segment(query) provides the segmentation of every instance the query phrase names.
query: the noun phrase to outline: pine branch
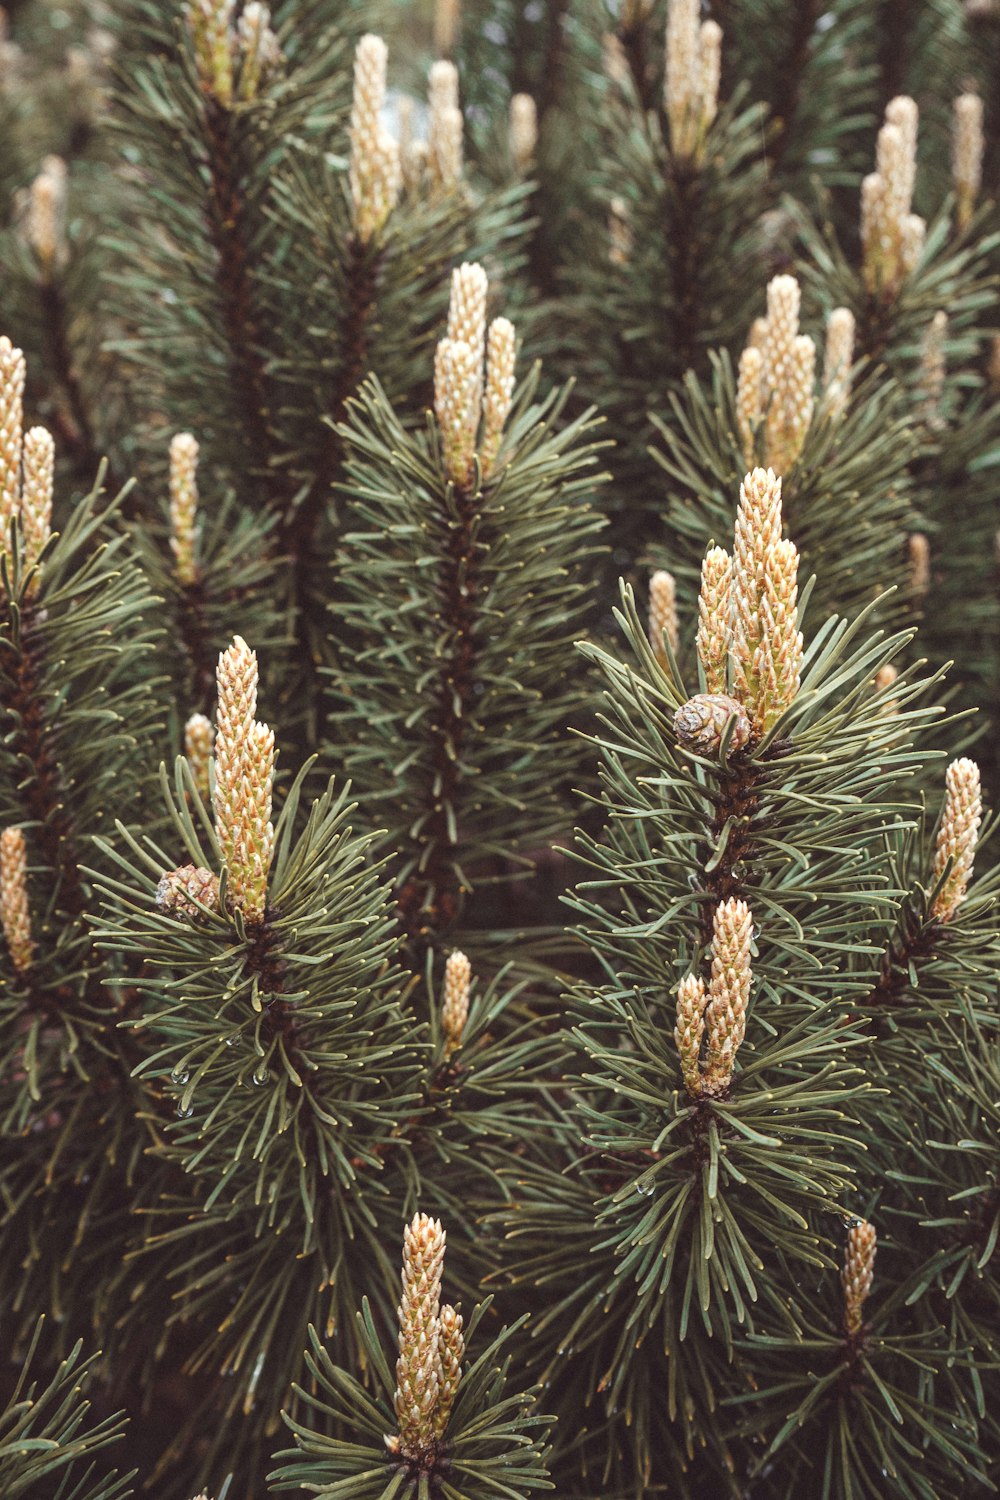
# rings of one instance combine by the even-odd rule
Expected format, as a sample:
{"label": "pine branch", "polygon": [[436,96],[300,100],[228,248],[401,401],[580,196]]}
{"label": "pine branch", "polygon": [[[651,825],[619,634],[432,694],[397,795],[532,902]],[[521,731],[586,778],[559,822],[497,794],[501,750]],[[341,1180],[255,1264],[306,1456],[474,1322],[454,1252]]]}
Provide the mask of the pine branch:
{"label": "pine branch", "polygon": [[[583,710],[583,701],[561,667],[563,644],[579,626],[581,567],[599,523],[586,504],[594,455],[588,414],[560,429],[558,420],[568,392],[533,404],[535,376],[522,391],[505,443],[505,458],[489,480],[452,481],[444,469],[436,434],[408,434],[375,383],[364,388],[344,431],[353,506],[340,567],[346,604],[337,608],[358,642],[338,669],[337,692],[346,766],[357,784],[388,819],[398,875],[401,920],[415,942],[436,941],[459,918],[467,891],[482,880],[495,855],[508,865],[558,831],[560,797],[578,750],[560,738],[562,726]],[[415,682],[419,686],[416,712],[409,704]]]}
{"label": "pine branch", "polygon": [[[548,1479],[545,1442],[550,1419],[534,1414],[535,1393],[505,1394],[513,1356],[505,1350],[520,1325],[503,1330],[479,1356],[463,1365],[444,1436],[426,1451],[411,1457],[390,1446],[397,1424],[399,1394],[366,1297],[357,1318],[368,1364],[374,1374],[375,1394],[371,1394],[346,1370],[336,1366],[313,1327],[305,1363],[314,1384],[295,1390],[317,1420],[316,1428],[285,1417],[297,1446],[275,1456],[285,1462],[268,1477],[276,1493],[312,1488],[352,1494],[359,1500],[385,1500],[422,1495],[444,1482],[455,1500],[489,1500],[501,1494],[522,1496],[553,1488]],[[472,1345],[489,1303],[474,1309],[465,1340]],[[332,1418],[333,1435],[327,1433]]]}
{"label": "pine branch", "polygon": [[38,1321],[9,1403],[0,1414],[0,1481],[4,1495],[13,1500],[44,1494],[55,1500],[112,1500],[129,1495],[134,1474],[120,1475],[117,1470],[102,1473],[93,1456],[121,1440],[125,1432],[122,1412],[96,1419],[91,1413],[91,1402],[82,1394],[92,1375],[93,1358],[82,1360],[79,1342],[48,1379],[36,1371],[43,1322]]}
{"label": "pine branch", "polygon": [[421,840],[426,855],[418,861],[418,874],[411,875],[399,893],[399,907],[404,927],[413,942],[430,916],[431,927],[445,932],[454,922],[460,910],[461,882],[448,851],[462,798],[461,768],[477,668],[476,643],[477,607],[477,539],[479,512],[475,488],[456,485],[453,494],[453,522],[447,542],[439,588],[442,600],[441,618],[446,624],[450,646],[439,667],[429,718],[432,752],[421,802],[430,813],[422,819]]}
{"label": "pine branch", "polygon": [[15,753],[35,772],[25,787],[27,811],[38,827],[38,839],[50,868],[56,873],[59,905],[74,919],[81,919],[89,907],[80,868],[77,834],[67,806],[66,792],[57,754],[44,721],[44,702],[39,673],[43,643],[38,639],[36,606],[27,600],[15,611],[9,598],[3,597],[4,617],[0,624],[0,670],[6,678],[5,705],[16,721],[11,743]]}
{"label": "pine branch", "polygon": [[330,495],[342,479],[344,448],[341,427],[347,412],[347,407],[368,367],[369,351],[369,325],[376,310],[381,255],[352,236],[346,248],[344,278],[346,304],[340,337],[341,353],[340,365],[330,406],[329,425],[326,430],[316,471],[309,481],[305,496],[293,510],[286,510],[284,521],[284,549],[293,560],[297,599],[306,600],[306,576],[318,527]]}
{"label": "pine branch", "polygon": [[772,97],[772,114],[777,127],[769,145],[769,155],[776,170],[780,170],[782,159],[791,138],[809,57],[811,42],[820,13],[820,0],[800,0],[794,7],[787,39],[787,49],[783,64],[776,74],[776,89]]}
{"label": "pine branch", "polygon": [[205,141],[210,184],[209,219],[212,238],[218,255],[218,289],[233,384],[236,391],[244,435],[254,468],[265,474],[275,450],[273,421],[274,411],[265,364],[260,316],[252,269],[254,262],[248,243],[243,173],[235,157],[231,140],[232,114],[209,95],[204,100]]}

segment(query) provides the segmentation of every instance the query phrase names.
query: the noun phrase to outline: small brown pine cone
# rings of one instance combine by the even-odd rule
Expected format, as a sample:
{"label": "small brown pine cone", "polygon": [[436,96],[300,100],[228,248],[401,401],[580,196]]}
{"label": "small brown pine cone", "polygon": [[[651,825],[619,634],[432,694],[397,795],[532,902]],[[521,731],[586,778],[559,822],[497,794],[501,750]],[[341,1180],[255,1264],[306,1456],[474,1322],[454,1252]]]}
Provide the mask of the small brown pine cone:
{"label": "small brown pine cone", "polygon": [[737,700],[725,694],[698,694],[680,706],[674,715],[674,728],[682,747],[703,755],[712,755],[718,752],[726,726],[734,714],[736,719],[729,745],[731,751],[739,750],[748,743],[752,726],[745,710]]}
{"label": "small brown pine cone", "polygon": [[196,902],[214,911],[219,911],[219,881],[217,876],[207,869],[190,865],[186,865],[164,874],[157,889],[156,903],[160,910],[172,915],[195,920],[204,915]]}

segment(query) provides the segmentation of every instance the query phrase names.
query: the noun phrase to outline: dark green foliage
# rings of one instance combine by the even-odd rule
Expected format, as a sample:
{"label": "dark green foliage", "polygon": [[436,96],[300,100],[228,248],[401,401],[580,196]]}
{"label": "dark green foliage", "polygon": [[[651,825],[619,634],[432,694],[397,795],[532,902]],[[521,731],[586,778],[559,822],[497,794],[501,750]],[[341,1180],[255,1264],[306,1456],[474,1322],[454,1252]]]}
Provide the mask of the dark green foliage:
{"label": "dark green foliage", "polygon": [[[764,1437],[767,1444],[753,1471],[768,1474],[769,1493],[788,1500],[807,1492],[821,1500],[880,1500],[888,1494],[911,1500],[965,1496],[983,1491],[986,1480],[965,1350],[954,1345],[938,1325],[923,1326],[902,1304],[902,1294],[878,1300],[859,1339],[846,1338],[838,1324],[839,1284],[830,1273],[814,1298],[797,1292],[793,1334],[751,1336],[744,1349],[756,1369],[754,1396],[739,1398],[745,1412],[738,1429],[744,1438]],[[892,1245],[878,1251],[887,1275],[894,1275]],[[802,1373],[789,1379],[790,1368]]]}
{"label": "dark green foliage", "polygon": [[806,201],[821,187],[834,190],[838,203],[844,204],[868,167],[866,150],[876,112],[877,69],[870,44],[873,7],[864,0],[836,0],[830,5],[805,0],[714,0],[710,11],[724,29],[724,88],[731,79],[749,85],[750,98],[765,104],[771,123],[765,146],[775,189]]}
{"label": "dark green foliage", "polygon": [[[485,0],[466,0],[462,7],[453,56],[459,68],[471,150],[481,171],[491,180],[505,181],[513,170],[508,141],[510,101],[515,94],[528,94],[535,104],[539,143],[529,173],[534,189],[531,204],[532,217],[537,220],[528,247],[528,274],[535,289],[548,298],[557,292],[560,267],[575,259],[572,248],[580,230],[580,216],[586,193],[586,167],[599,141],[602,33],[610,24],[604,0]],[[556,352],[545,321],[540,323],[538,352]]]}
{"label": "dark green foliage", "polygon": [[[343,599],[336,612],[349,630],[348,645],[334,678],[336,734],[345,767],[374,818],[387,824],[403,923],[413,936],[461,927],[465,897],[483,882],[514,871],[514,864],[567,828],[570,791],[582,769],[583,751],[567,730],[587,709],[587,688],[567,654],[585,619],[585,581],[600,523],[589,502],[595,486],[591,414],[561,422],[568,391],[536,398],[537,372],[528,377],[512,414],[494,475],[465,489],[448,481],[435,428],[407,435],[378,385],[365,388],[345,432],[351,503],[338,577]],[[517,619],[516,640],[504,626]]]}
{"label": "dark green foliage", "polygon": [[[741,94],[722,109],[707,134],[704,159],[695,165],[672,154],[663,110],[643,106],[630,80],[607,85],[602,113],[604,132],[601,155],[593,173],[585,227],[577,236],[577,257],[566,278],[567,364],[613,425],[618,445],[610,460],[614,481],[605,503],[613,521],[615,575],[634,566],[656,533],[663,484],[648,453],[656,419],[687,370],[706,371],[710,349],[741,339],[749,322],[757,293],[752,268],[760,264],[763,247],[760,220],[765,204],[766,171],[759,155],[763,114]],[[658,105],[663,85],[652,96]]]}
{"label": "dark green foliage", "polygon": [[[262,1500],[269,1493],[385,1500],[509,1500],[554,1487],[569,1500],[979,1500],[1000,1456],[997,867],[991,863],[998,680],[996,320],[999,26],[955,0],[712,0],[701,11],[722,23],[723,97],[695,166],[671,154],[662,97],[666,0],[464,0],[455,40],[468,166],[453,191],[415,173],[371,244],[354,236],[348,172],[352,56],[359,35],[379,30],[389,42],[388,127],[409,94],[418,137],[436,5],[284,0],[273,8],[284,57],[254,100],[224,108],[198,76],[182,0],[9,1],[18,68],[0,45],[0,241],[6,334],[29,354],[24,420],[52,428],[61,472],[53,537],[34,594],[16,525],[0,573],[0,827],[24,831],[33,954],[0,937],[0,1309],[14,1354],[31,1360],[0,1431],[0,1490],[30,1500],[118,1500],[129,1487],[101,1449],[115,1437],[144,1500]],[[832,307],[853,308],[860,328],[851,399],[838,419],[820,390],[803,450],[782,476],[785,531],[800,549],[803,685],[762,739],[731,716],[717,752],[684,748],[673,714],[706,684],[694,651],[698,569],[710,541],[730,546],[738,488],[752,457],[737,437],[734,360],[773,275],[792,270],[804,284],[803,324],[817,339]],[[237,632],[261,653],[260,702],[280,748],[274,805],[278,847],[259,921],[233,907],[208,799],[177,752],[191,712],[214,713],[216,654]],[[458,1402],[433,1463],[395,1459],[392,1356],[402,1226],[420,1211],[447,1229],[446,1294],[474,1311]],[[517,391],[495,472],[449,482],[434,407],[434,365],[455,265],[476,260],[522,344]],[[904,88],[921,106],[915,209],[931,224],[921,262],[891,299],[864,290],[858,200],[886,100]],[[674,1035],[680,981],[712,978],[714,913],[735,898],[753,913],[749,1015],[732,1074],[703,1088]],[[982,760],[986,813],[967,897],[946,920],[934,913],[944,765],[958,753]],[[985,187],[970,225],[955,229],[949,167],[952,95],[978,81],[986,103]],[[169,438],[188,429],[201,444],[195,582],[179,582],[166,513]],[[19,199],[52,149],[69,161],[66,243],[50,267],[30,245]],[[840,1280],[846,1225],[862,1213],[879,1233],[873,1288],[851,1333]],[[649,644],[636,569],[669,568],[678,590],[679,640]],[[542,126],[534,163],[512,162],[507,107],[518,90],[532,94]],[[205,869],[203,907],[169,907],[160,880],[188,862]],[[471,1006],[463,1025],[442,1007],[455,945],[471,958]],[[948,314],[941,390],[920,360],[936,312]],[[114,88],[110,80],[95,22],[115,29]],[[930,579],[912,569],[914,533],[928,537]],[[623,571],[622,641],[609,619]],[[76,1340],[105,1352],[92,1372]]]}
{"label": "dark green foliage", "polygon": [[[801,578],[815,577],[814,608],[821,614],[836,609],[852,615],[894,586],[901,592],[881,600],[880,612],[898,616],[906,607],[906,533],[916,525],[907,467],[916,450],[911,403],[904,392],[883,376],[858,377],[846,415],[836,419],[819,403],[800,457],[782,480],[782,500],[787,532],[801,551]],[[731,523],[732,499],[748,466],[737,434],[734,371],[724,351],[713,358],[711,386],[707,388],[692,374],[686,378],[681,392],[672,397],[670,416],[653,418],[659,438],[653,455],[669,478],[660,506],[661,526],[650,557],[695,585],[709,541],[725,546]]]}
{"label": "dark green foliage", "polygon": [[76,1345],[51,1378],[42,1377],[34,1368],[43,1324],[38,1323],[8,1403],[0,1415],[0,1482],[4,1496],[12,1500],[34,1500],[44,1494],[54,1500],[110,1500],[130,1493],[129,1477],[103,1470],[93,1456],[121,1439],[124,1425],[121,1413],[95,1420],[82,1390],[92,1376],[92,1360],[81,1360],[81,1345]]}
{"label": "dark green foliage", "polygon": [[[160,516],[140,528],[137,538],[146,575],[164,603],[164,617],[175,649],[170,660],[177,735],[181,736],[186,719],[194,712],[210,714],[215,700],[215,674],[218,655],[231,639],[234,619],[257,646],[279,648],[288,646],[289,622],[272,588],[274,569],[272,554],[276,519],[271,513],[255,514],[242,505],[233,491],[222,490],[212,471],[201,464],[198,475],[198,533],[195,547],[196,575],[192,582],[180,581],[171,551],[167,481],[163,476]],[[282,683],[280,671],[270,677],[275,699]],[[271,652],[265,650],[265,661],[272,660]]]}
{"label": "dark green foliage", "polygon": [[859,272],[847,261],[828,228],[817,232],[802,224],[804,257],[800,268],[805,290],[827,312],[834,306],[849,306],[857,317],[857,355],[887,363],[895,374],[912,373],[921,338],[937,309],[946,309],[954,332],[973,327],[995,300],[996,281],[989,268],[989,256],[998,248],[995,238],[956,236],[948,211],[942,211],[929,223],[924,250],[916,270],[904,281],[898,296],[888,299],[866,291]]}
{"label": "dark green foliage", "polygon": [[[464,1369],[434,1477],[409,1475],[405,1461],[397,1464],[387,1455],[385,1437],[397,1430],[392,1401],[395,1383],[366,1297],[358,1321],[361,1341],[377,1386],[374,1395],[334,1361],[314,1328],[309,1329],[311,1348],[304,1358],[315,1387],[298,1391],[319,1428],[289,1420],[297,1446],[276,1456],[288,1461],[269,1477],[273,1493],[313,1491],[334,1500],[398,1500],[440,1493],[448,1500],[518,1500],[539,1490],[550,1490],[545,1463],[545,1440],[549,1419],[534,1414],[534,1393],[506,1394],[512,1359],[506,1348],[520,1327],[506,1329]],[[467,1343],[473,1343],[489,1303],[476,1307],[469,1323]]]}
{"label": "dark green foliage", "polygon": [[[127,1048],[114,1028],[122,1010],[104,984],[110,974],[124,974],[117,957],[100,954],[95,945],[92,886],[93,837],[113,824],[115,809],[133,813],[148,784],[159,713],[152,664],[151,597],[123,536],[114,533],[114,512],[96,491],[76,504],[42,560],[40,589],[32,599],[21,565],[19,528],[12,529],[14,552],[3,565],[6,584],[0,608],[0,685],[4,706],[0,759],[0,815],[5,823],[23,826],[27,848],[29,905],[36,952],[26,972],[14,971],[5,948],[0,1003],[5,1022],[2,1163],[4,1292],[8,1318],[33,1321],[41,1302],[60,1318],[67,1341],[98,1323],[121,1271],[108,1247],[122,1247],[130,1231],[129,1198],[150,1179],[142,1158],[147,1132],[131,1126],[135,1095],[128,1078]],[[90,1280],[90,1296],[81,1304],[71,1293],[77,1277]]]}
{"label": "dark green foliage", "polygon": [[[300,837],[293,836],[303,777],[288,791],[279,822],[265,926],[247,932],[241,914],[172,915],[156,910],[155,893],[162,873],[183,862],[218,869],[219,857],[201,801],[181,760],[175,793],[165,785],[176,852],[167,854],[156,840],[126,835],[131,857],[117,857],[130,879],[103,883],[117,914],[100,939],[108,948],[144,956],[150,976],[137,983],[143,1008],[135,1023],[145,1052],[138,1069],[176,1116],[163,1130],[159,1151],[190,1178],[193,1201],[161,1204],[148,1253],[168,1256],[179,1317],[202,1316],[220,1298],[225,1306],[240,1281],[234,1266],[223,1279],[205,1275],[204,1246],[226,1233],[267,1265],[266,1241],[292,1242],[310,1274],[299,1278],[300,1313],[290,1321],[285,1277],[255,1274],[210,1341],[215,1368],[240,1368],[241,1380],[226,1396],[230,1403],[254,1393],[263,1371],[280,1402],[287,1390],[309,1314],[339,1323],[350,1282],[335,1270],[344,1257],[379,1255],[376,1210],[385,1212],[384,1155],[406,1148],[405,1118],[417,1108],[426,1044],[401,998],[403,976],[391,960],[393,940],[385,893],[366,857],[367,840],[351,835],[345,798],[331,788],[312,807]],[[252,1360],[247,1342],[261,1326],[270,1326],[276,1346]],[[200,1204],[200,1225],[191,1224],[192,1202]],[[272,1377],[270,1360],[284,1372]]]}
{"label": "dark green foliage", "polygon": [[[154,389],[168,403],[172,428],[194,429],[213,461],[246,484],[247,462],[259,505],[277,502],[283,475],[269,472],[291,445],[283,435],[286,408],[308,399],[314,434],[321,411],[301,388],[278,397],[272,368],[306,335],[308,308],[295,294],[287,233],[273,216],[274,183],[288,157],[307,150],[317,162],[349,107],[349,51],[315,13],[280,37],[287,60],[259,97],[227,109],[201,88],[179,8],[136,4],[133,8],[126,65],[120,70],[118,127],[126,132],[134,167],[135,197],[122,206],[123,225],[111,242],[127,233],[129,339],[122,349],[147,386],[147,411],[156,412]],[[113,291],[121,311],[121,286]]]}
{"label": "dark green foliage", "polygon": [[[912,916],[907,884],[927,878],[931,851],[909,835],[903,791],[921,756],[910,737],[934,721],[926,683],[897,678],[892,695],[871,689],[873,673],[905,646],[829,620],[808,647],[801,691],[787,718],[755,750],[704,760],[677,746],[671,714],[690,689],[656,663],[628,593],[621,621],[635,661],[592,648],[610,683],[603,751],[607,818],[602,835],[581,843],[592,874],[574,899],[605,980],[575,995],[574,1125],[554,1129],[550,1151],[570,1147],[561,1178],[545,1160],[519,1175],[526,1197],[508,1222],[515,1285],[549,1290],[537,1327],[562,1424],[572,1424],[581,1399],[592,1409],[593,1440],[580,1449],[589,1474],[602,1462],[607,1482],[643,1494],[655,1476],[680,1478],[701,1442],[710,1446],[692,1474],[718,1475],[720,1464],[766,1466],[738,1441],[762,1434],[780,1449],[787,1392],[802,1381],[804,1417],[825,1367],[833,1403],[846,1369],[875,1367],[907,1408],[910,1425],[892,1459],[899,1483],[889,1493],[909,1496],[924,1427],[941,1477],[960,1449],[972,1472],[982,1465],[967,1361],[969,1329],[950,1341],[903,1314],[884,1344],[846,1352],[835,1323],[822,1337],[804,1291],[813,1278],[797,1261],[833,1272],[836,1216],[877,1189],[866,1147],[874,1121],[912,1119],[892,1038],[902,1018],[938,1017],[986,1003],[997,961],[993,875],[982,880],[949,928]],[[682,1086],[672,1033],[678,980],[702,970],[716,902],[743,896],[754,914],[753,1000],[737,1080],[723,1099],[692,1100]],[[851,1493],[849,1477],[874,1464],[881,1428],[869,1415],[857,1460],[837,1453],[837,1427],[879,1401],[862,1385],[830,1415],[830,1496]],[[731,1420],[717,1393],[741,1407],[752,1388],[765,1410],[771,1381],[779,1413]],[[814,1454],[808,1437],[787,1451],[790,1495]],[[923,1350],[943,1374],[936,1408]],[[570,1270],[586,1244],[585,1277]],[[893,851],[896,838],[911,850],[902,865]],[[874,1056],[871,1030],[891,1040]],[[670,1428],[656,1416],[666,1390]]]}
{"label": "dark green foliage", "polygon": [[1000,523],[1000,489],[997,482],[997,466],[1000,461],[1000,411],[995,390],[976,373],[966,373],[971,362],[957,341],[947,345],[948,370],[962,369],[968,385],[960,386],[954,376],[949,377],[940,411],[932,415],[933,426],[923,434],[923,456],[916,470],[922,521],[929,537],[931,561],[930,587],[922,603],[921,644],[934,662],[955,662],[951,677],[958,691],[957,704],[978,711],[971,725],[976,755],[992,793],[1000,787],[1000,768],[995,731],[1000,664],[1000,553],[996,550]]}

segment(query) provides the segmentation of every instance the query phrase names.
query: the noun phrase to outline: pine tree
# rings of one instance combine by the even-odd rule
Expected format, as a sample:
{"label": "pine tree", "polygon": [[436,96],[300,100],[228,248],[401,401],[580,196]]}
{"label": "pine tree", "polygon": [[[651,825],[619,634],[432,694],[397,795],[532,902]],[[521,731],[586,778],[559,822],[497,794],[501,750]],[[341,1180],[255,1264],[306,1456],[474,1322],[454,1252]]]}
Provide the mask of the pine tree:
{"label": "pine tree", "polygon": [[418,1500],[509,1500],[551,1489],[569,1499],[960,1500],[990,1493],[998,1463],[997,932],[997,426],[997,7],[948,1],[453,0],[377,7],[358,0],[13,1],[0,42],[0,265],[0,1308],[10,1348],[0,1401],[0,1489],[30,1500],[262,1500],[271,1493]]}

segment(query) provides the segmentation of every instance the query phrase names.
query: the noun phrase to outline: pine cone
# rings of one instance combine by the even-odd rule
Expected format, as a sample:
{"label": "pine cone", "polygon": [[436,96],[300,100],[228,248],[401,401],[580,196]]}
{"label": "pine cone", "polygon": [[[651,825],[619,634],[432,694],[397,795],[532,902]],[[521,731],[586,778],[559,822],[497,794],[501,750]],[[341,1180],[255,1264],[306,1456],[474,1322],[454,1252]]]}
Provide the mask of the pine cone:
{"label": "pine cone", "polygon": [[172,915],[187,917],[195,921],[204,915],[195,902],[214,911],[219,911],[219,878],[207,869],[190,865],[186,865],[164,874],[157,889],[156,902],[159,909]]}
{"label": "pine cone", "polygon": [[730,751],[739,750],[749,741],[752,726],[745,710],[737,700],[725,694],[697,694],[677,709],[674,718],[675,731],[682,746],[703,755],[712,755],[718,752],[727,723],[735,715],[736,720],[729,744]]}

